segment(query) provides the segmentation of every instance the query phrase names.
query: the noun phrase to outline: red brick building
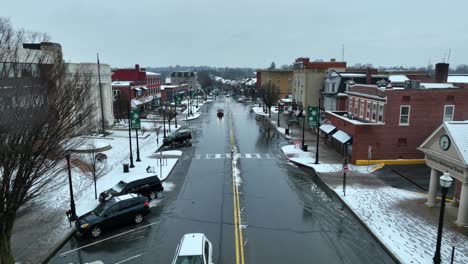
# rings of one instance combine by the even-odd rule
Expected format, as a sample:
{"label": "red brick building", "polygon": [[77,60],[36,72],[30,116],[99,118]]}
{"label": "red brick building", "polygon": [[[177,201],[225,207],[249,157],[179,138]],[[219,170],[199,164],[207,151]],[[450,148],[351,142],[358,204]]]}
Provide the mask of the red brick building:
{"label": "red brick building", "polygon": [[[345,111],[326,111],[326,117],[339,133],[327,136],[328,144],[332,144],[338,151],[350,157],[353,163],[365,160],[366,164],[368,157],[368,146],[372,148],[372,160],[417,159],[425,158],[423,153],[416,149],[443,121],[456,120],[468,120],[468,89],[455,87],[451,84],[443,83],[421,83],[419,88],[395,88],[390,85],[386,87],[379,87],[375,85],[365,85],[359,84],[350,86],[347,92],[348,97]],[[328,126],[325,130],[321,128],[322,132],[331,132],[332,127]]]}

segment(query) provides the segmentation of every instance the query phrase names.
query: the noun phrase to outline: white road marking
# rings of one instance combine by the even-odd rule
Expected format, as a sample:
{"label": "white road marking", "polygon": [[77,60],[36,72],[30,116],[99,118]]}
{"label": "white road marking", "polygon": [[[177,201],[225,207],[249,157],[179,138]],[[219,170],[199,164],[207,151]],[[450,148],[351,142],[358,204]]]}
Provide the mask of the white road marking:
{"label": "white road marking", "polygon": [[140,257],[142,254],[138,254],[140,255],[136,255],[126,259],[120,261],[115,263],[115,264],[119,264],[124,263],[130,260]]}
{"label": "white road marking", "polygon": [[[275,157],[280,158],[279,155],[264,153],[236,153],[234,158],[241,159],[274,159]],[[192,158],[196,160],[201,159],[205,159],[209,160],[214,159],[231,159],[232,157],[231,153],[218,153],[214,154],[195,154]]]}
{"label": "white road marking", "polygon": [[271,159],[271,156],[268,154],[266,154],[267,159]]}
{"label": "white road marking", "polygon": [[104,239],[88,244],[84,246],[67,251],[59,255],[61,257],[62,257],[68,254],[82,249],[85,248],[98,244],[111,239],[124,235],[143,228],[157,224],[159,222],[154,222],[149,224],[135,228],[121,233]]}
{"label": "white road marking", "polygon": [[215,158],[217,159],[221,159],[221,154],[215,154]]}
{"label": "white road marking", "polygon": [[225,154],[226,158],[230,159],[231,158],[231,154],[229,153],[227,153]]}
{"label": "white road marking", "polygon": [[245,156],[245,158],[252,158],[251,154],[250,153],[246,153]]}
{"label": "white road marking", "polygon": [[262,158],[261,154],[256,154],[257,158],[261,159]]}

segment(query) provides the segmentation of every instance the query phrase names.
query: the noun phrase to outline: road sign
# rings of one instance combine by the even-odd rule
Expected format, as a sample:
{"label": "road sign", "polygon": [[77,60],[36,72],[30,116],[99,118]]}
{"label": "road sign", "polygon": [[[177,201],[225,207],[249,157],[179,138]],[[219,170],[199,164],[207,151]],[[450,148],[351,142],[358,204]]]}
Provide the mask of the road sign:
{"label": "road sign", "polygon": [[131,129],[141,129],[140,114],[139,109],[132,109],[130,113],[130,119]]}
{"label": "road sign", "polygon": [[175,97],[176,104],[181,105],[182,100],[182,96],[180,95],[179,95]]}
{"label": "road sign", "polygon": [[349,170],[348,165],[344,165],[342,168],[342,171],[343,173],[347,173]]}
{"label": "road sign", "polygon": [[312,128],[317,127],[318,116],[319,112],[319,108],[317,107],[313,107],[309,106],[308,109],[308,120],[309,128]]}

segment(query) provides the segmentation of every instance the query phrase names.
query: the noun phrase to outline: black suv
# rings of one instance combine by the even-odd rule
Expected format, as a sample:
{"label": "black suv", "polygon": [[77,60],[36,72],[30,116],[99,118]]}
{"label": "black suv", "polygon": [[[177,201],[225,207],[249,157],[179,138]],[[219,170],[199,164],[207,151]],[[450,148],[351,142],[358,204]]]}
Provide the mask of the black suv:
{"label": "black suv", "polygon": [[143,221],[143,217],[147,215],[150,211],[148,200],[147,198],[137,194],[127,194],[118,197],[114,197],[102,203],[92,211],[80,216],[75,223],[76,229],[82,234],[90,235],[95,238],[99,237],[104,229],[108,229],[127,223],[133,222],[139,224]]}
{"label": "black suv", "polygon": [[170,145],[174,146],[174,145],[190,141],[192,138],[191,132],[188,130],[180,130],[178,131],[173,133],[166,137],[163,141],[163,143],[165,146]]}
{"label": "black suv", "polygon": [[118,196],[129,193],[136,193],[148,197],[148,199],[152,200],[157,198],[157,192],[160,192],[164,190],[160,180],[159,180],[158,176],[151,176],[141,179],[137,180],[127,183],[123,181],[118,182],[115,186],[103,192],[99,196],[99,201],[103,202],[109,199],[114,196]]}

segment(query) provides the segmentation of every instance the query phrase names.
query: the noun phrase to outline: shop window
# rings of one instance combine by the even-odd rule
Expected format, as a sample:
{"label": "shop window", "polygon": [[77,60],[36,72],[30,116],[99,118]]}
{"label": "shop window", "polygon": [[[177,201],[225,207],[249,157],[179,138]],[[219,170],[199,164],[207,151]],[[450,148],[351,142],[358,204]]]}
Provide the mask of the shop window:
{"label": "shop window", "polygon": [[358,106],[359,100],[356,99],[354,102],[354,113],[357,117],[358,111]]}
{"label": "shop window", "polygon": [[377,104],[378,103],[374,102],[372,104],[372,121],[375,121],[376,120],[377,110]]}
{"label": "shop window", "polygon": [[400,106],[400,118],[399,125],[409,125],[410,117],[410,106],[408,105],[404,105]]}
{"label": "shop window", "polygon": [[352,109],[353,106],[353,98],[351,98],[353,97],[349,98],[348,103],[348,113],[351,114],[352,112],[353,107]]}
{"label": "shop window", "polygon": [[362,118],[363,118],[364,106],[364,100],[361,100],[360,102],[360,106],[359,117]]}

